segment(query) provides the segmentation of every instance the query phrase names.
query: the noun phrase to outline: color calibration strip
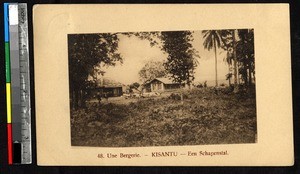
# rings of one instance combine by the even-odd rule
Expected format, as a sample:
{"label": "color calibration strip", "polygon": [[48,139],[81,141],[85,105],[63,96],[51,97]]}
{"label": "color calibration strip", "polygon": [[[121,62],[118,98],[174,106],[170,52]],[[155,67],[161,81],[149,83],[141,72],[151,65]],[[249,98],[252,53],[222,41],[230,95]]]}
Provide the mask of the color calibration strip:
{"label": "color calibration strip", "polygon": [[12,164],[13,162],[12,155],[13,157],[12,146],[12,137],[11,112],[11,87],[10,68],[10,51],[9,44],[10,46],[9,39],[9,19],[8,17],[9,5],[8,3],[4,3],[4,24],[5,44],[5,56],[6,76],[6,92],[7,112],[7,135],[8,143],[7,141],[8,149],[8,164]]}
{"label": "color calibration strip", "polygon": [[30,87],[29,60],[28,37],[27,3],[4,3],[4,16],[5,38],[5,51],[6,73],[6,87],[7,109],[8,151],[8,164],[30,164],[32,160],[31,149],[31,123],[30,100]]}

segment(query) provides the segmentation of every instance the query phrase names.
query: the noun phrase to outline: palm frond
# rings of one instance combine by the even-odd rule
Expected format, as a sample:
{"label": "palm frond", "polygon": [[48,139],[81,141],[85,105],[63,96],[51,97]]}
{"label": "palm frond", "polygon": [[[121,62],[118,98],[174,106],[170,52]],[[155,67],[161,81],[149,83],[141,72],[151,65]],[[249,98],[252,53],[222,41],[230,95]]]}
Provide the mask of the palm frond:
{"label": "palm frond", "polygon": [[[221,46],[221,40],[222,40],[220,31],[216,30],[203,30],[202,32],[204,40],[203,44],[204,48],[208,50],[209,52],[214,46],[219,47]],[[216,46],[215,44],[216,42]]]}

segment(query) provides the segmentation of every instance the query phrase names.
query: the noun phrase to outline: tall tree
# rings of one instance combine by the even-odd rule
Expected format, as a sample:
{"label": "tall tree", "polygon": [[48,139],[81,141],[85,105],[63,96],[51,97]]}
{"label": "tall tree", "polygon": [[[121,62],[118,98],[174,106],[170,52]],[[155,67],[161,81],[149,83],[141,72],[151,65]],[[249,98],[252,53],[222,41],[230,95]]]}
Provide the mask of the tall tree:
{"label": "tall tree", "polygon": [[236,94],[239,90],[238,84],[237,79],[238,81],[238,65],[236,53],[236,30],[234,29],[235,30],[231,30],[232,40],[233,53],[234,67],[234,91]]}
{"label": "tall tree", "polygon": [[218,79],[217,62],[217,47],[218,49],[221,45],[222,38],[221,37],[221,31],[219,30],[203,30],[202,32],[204,40],[203,44],[205,49],[209,50],[214,49],[215,57],[215,74],[216,88],[218,85]]}
{"label": "tall tree", "polygon": [[254,36],[253,29],[234,29],[230,30],[227,30],[231,33],[225,37],[222,34],[222,38],[224,41],[224,46],[222,46],[223,49],[228,51],[226,52],[230,54],[227,57],[228,61],[229,61],[233,62],[234,76],[234,92],[238,92],[238,84],[241,84],[239,76],[240,74],[242,78],[242,80],[246,86],[251,85],[252,83],[252,79],[255,75],[254,66]]}
{"label": "tall tree", "polygon": [[237,41],[236,34],[237,36],[235,28],[234,30],[220,30],[221,40],[222,38],[221,46],[226,52],[227,50],[227,55],[226,59],[225,59],[228,64],[229,68],[229,72],[226,77],[229,81],[232,75],[231,70],[232,62],[233,64],[234,87],[234,92],[238,92],[238,62],[236,54],[236,43]]}
{"label": "tall tree", "polygon": [[229,82],[229,86],[231,86],[231,79],[233,75],[232,71],[233,67],[232,66],[234,59],[233,47],[233,43],[232,32],[229,30],[220,30],[221,40],[222,38],[221,47],[222,49],[226,51],[226,57],[224,59],[228,66],[228,74],[226,74],[226,80],[230,81]]}
{"label": "tall tree", "polygon": [[254,68],[255,67],[254,62],[254,33],[253,29],[242,29],[238,30],[238,35],[240,39],[237,43],[236,50],[237,55],[237,59],[240,63],[241,64],[240,73],[242,76],[245,85],[251,86],[252,84],[254,73],[255,73]]}
{"label": "tall tree", "polygon": [[231,79],[233,75],[232,70],[232,66],[233,56],[232,51],[229,51],[233,49],[228,49],[230,50],[227,50],[227,54],[226,55],[225,60],[228,66],[228,73],[226,75],[226,80],[230,81],[229,82],[229,86],[231,86]]}
{"label": "tall tree", "polygon": [[192,46],[191,42],[193,39],[192,33],[189,31],[175,31],[173,32],[162,32],[161,34],[162,44],[162,48],[168,55],[167,60],[164,64],[165,67],[167,71],[171,76],[172,77],[174,82],[181,84],[186,83],[189,87],[194,79],[194,71],[197,65],[197,61],[196,58],[199,57],[196,51]]}
{"label": "tall tree", "polygon": [[118,43],[119,40],[116,34],[102,33],[104,34],[68,34],[68,47],[69,65],[70,95],[72,103],[74,109],[77,109],[79,105],[84,107],[85,101],[85,90],[90,84],[88,77],[93,75],[95,68],[100,66],[114,66],[118,62],[122,62],[121,54],[117,53]]}

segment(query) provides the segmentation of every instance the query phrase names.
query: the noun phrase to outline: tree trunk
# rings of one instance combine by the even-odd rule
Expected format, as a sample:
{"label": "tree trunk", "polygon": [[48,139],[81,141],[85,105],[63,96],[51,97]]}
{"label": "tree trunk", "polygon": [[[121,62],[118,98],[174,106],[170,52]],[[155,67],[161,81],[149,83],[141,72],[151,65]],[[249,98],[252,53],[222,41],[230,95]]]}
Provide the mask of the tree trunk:
{"label": "tree trunk", "polygon": [[235,34],[235,30],[232,30],[233,46],[233,50],[234,66],[234,93],[237,93],[238,91],[238,82],[237,84],[238,76],[238,72],[237,63],[236,48],[236,41]]}
{"label": "tree trunk", "polygon": [[[184,87],[184,88],[188,87],[188,89],[192,89],[190,88],[191,82],[190,78],[190,74],[189,71],[187,74],[187,78],[186,83]],[[186,87],[186,85],[187,85],[187,86]]]}
{"label": "tree trunk", "polygon": [[218,82],[217,71],[217,56],[216,45],[216,41],[214,38],[214,45],[215,59],[215,74],[216,88],[218,86]]}
{"label": "tree trunk", "polygon": [[249,72],[249,86],[253,85],[252,84],[252,76],[251,72],[252,74],[251,65],[249,65],[249,70],[248,68]]}
{"label": "tree trunk", "polygon": [[183,99],[183,88],[181,82],[180,84],[180,92],[181,102],[182,106],[184,104]]}

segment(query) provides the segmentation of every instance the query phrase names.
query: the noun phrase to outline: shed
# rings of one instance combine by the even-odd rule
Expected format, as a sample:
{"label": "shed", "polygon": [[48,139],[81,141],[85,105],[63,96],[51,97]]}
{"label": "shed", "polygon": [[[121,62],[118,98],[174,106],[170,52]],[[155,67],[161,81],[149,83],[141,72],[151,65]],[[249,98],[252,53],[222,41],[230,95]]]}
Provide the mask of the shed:
{"label": "shed", "polygon": [[173,80],[169,78],[156,78],[150,81],[150,82],[145,85],[150,86],[150,88],[151,92],[158,91],[165,91],[174,89],[178,89],[185,86],[183,85],[185,84],[176,83],[178,82],[173,82]]}

